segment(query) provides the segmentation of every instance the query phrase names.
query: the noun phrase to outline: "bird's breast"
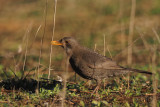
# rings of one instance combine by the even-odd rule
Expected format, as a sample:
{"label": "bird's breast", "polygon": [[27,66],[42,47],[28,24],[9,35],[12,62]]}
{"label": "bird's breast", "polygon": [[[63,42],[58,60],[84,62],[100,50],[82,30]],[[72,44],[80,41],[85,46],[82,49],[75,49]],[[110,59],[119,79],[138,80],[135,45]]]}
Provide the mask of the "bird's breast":
{"label": "bird's breast", "polygon": [[80,60],[73,57],[71,57],[69,61],[74,71],[82,77],[86,79],[91,79],[90,74],[89,76],[87,71],[88,70],[85,65],[84,62],[83,64],[81,60],[80,62]]}

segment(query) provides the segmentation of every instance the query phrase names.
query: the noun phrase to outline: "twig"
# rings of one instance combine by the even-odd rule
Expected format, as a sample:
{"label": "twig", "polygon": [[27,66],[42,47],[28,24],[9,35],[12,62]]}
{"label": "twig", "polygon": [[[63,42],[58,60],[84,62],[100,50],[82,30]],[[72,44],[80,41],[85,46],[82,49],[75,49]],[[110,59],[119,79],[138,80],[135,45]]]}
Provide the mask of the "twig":
{"label": "twig", "polygon": [[[26,47],[26,42],[25,41],[29,32],[31,29],[31,22],[27,27],[26,31],[22,39],[22,46],[24,44]],[[19,64],[22,60],[24,53],[23,52],[23,48],[22,50],[22,55],[21,53],[20,57],[17,62],[17,65],[19,65]]]}
{"label": "twig", "polygon": [[154,43],[153,49],[152,62],[152,73],[154,73],[154,75],[152,75],[153,85],[153,91],[155,95],[153,95],[152,106],[153,107],[157,107],[157,100],[156,96],[157,92],[157,82],[158,80],[156,78],[156,74],[155,76],[156,72],[156,62],[155,64],[156,58],[156,52],[157,48],[155,44]]}
{"label": "twig", "polygon": [[0,103],[7,103],[9,101],[0,101]]}
{"label": "twig", "polygon": [[41,27],[41,24],[38,28],[34,37],[34,39],[32,43],[29,48],[29,52],[31,50],[34,42],[35,41],[39,31]]}
{"label": "twig", "polygon": [[[130,19],[129,33],[128,44],[131,44],[133,40],[134,26],[135,17],[136,5],[136,0],[132,0],[131,14]],[[132,45],[129,49],[128,47],[128,61],[127,59],[128,65],[130,65],[132,64],[132,50],[133,52]]]}
{"label": "twig", "polygon": [[158,95],[158,92],[157,94],[153,93],[149,93],[151,94],[144,94],[147,96],[151,96]]}
{"label": "twig", "polygon": [[105,33],[104,36],[104,57],[105,55],[105,44],[106,46],[105,41]]}
{"label": "twig", "polygon": [[154,33],[159,43],[160,43],[160,38],[158,34],[154,28],[152,28],[152,30]]}
{"label": "twig", "polygon": [[[106,43],[107,51],[108,51],[111,58],[112,59],[113,58],[108,46],[106,42],[104,41]],[[104,36],[105,36],[105,35],[104,34]],[[104,38],[105,40],[105,37]],[[105,45],[105,44],[104,43],[104,45]]]}
{"label": "twig", "polygon": [[66,62],[65,70],[64,81],[64,85],[63,90],[62,103],[62,107],[66,106],[65,105],[65,101],[64,103],[65,100],[66,94],[66,87],[67,83],[68,73],[69,61],[69,57],[67,55]]}
{"label": "twig", "polygon": [[[45,34],[46,28],[46,20],[47,12],[48,0],[46,0],[44,12],[45,16],[44,14],[44,25],[43,34],[41,39],[41,43],[40,48],[41,46],[39,56],[38,66],[38,70],[37,77],[38,81],[37,85],[37,89],[39,89],[39,68],[41,61],[42,52],[43,42]],[[38,91],[38,93],[39,93],[39,92]]]}
{"label": "twig", "polygon": [[[35,33],[34,39],[29,49],[29,51],[30,51],[36,38],[41,27],[41,25],[40,25],[37,30],[36,35]],[[27,74],[24,78],[26,78],[29,74],[31,70],[29,70]],[[37,67],[36,66],[36,68],[37,68]]]}
{"label": "twig", "polygon": [[15,68],[14,66],[14,72],[16,72],[16,61],[14,55],[13,56],[14,64]]}
{"label": "twig", "polygon": [[95,51],[96,51],[97,45],[95,43],[94,50]]}
{"label": "twig", "polygon": [[150,50],[150,46],[143,37],[145,35],[141,34],[140,35],[140,36],[144,44],[145,48],[149,51]]}
{"label": "twig", "polygon": [[28,71],[28,72],[24,78],[25,78],[29,75],[31,71],[36,70],[37,70],[38,67],[37,66],[29,70]]}
{"label": "twig", "polygon": [[32,23],[30,23],[29,27],[26,34],[26,38],[25,49],[26,49],[25,52],[25,56],[23,64],[23,68],[22,71],[23,69],[23,74],[21,78],[23,78],[24,74],[24,72],[26,64],[27,57],[28,49],[28,45],[29,37],[29,33],[31,29],[32,25]]}
{"label": "twig", "polygon": [[[22,39],[22,48],[24,43],[25,45],[25,42],[27,34],[29,27],[30,26],[28,26],[24,35]],[[23,57],[23,47],[22,50],[22,54],[20,56],[19,61],[18,59],[17,64],[18,66],[21,61]]]}
{"label": "twig", "polygon": [[5,68],[2,70],[7,78],[8,80],[9,77],[6,72],[6,68]]}
{"label": "twig", "polygon": [[[53,24],[52,38],[52,42],[53,41],[55,29],[55,26],[56,14],[57,0],[55,0],[54,11]],[[52,59],[51,61],[52,55],[52,46],[51,44],[50,53],[50,58],[49,62],[50,60],[49,64],[49,68],[48,79],[50,78],[51,67]]]}
{"label": "twig", "polygon": [[[124,49],[115,56],[115,59],[116,59],[116,57],[118,57],[123,52],[127,49],[134,45],[134,43],[136,43],[142,37],[139,37],[130,44]],[[143,37],[143,36],[142,36]]]}
{"label": "twig", "polygon": [[[128,44],[131,44],[133,40],[134,28],[135,15],[136,9],[136,0],[132,0],[131,14],[130,19],[129,33]],[[132,56],[133,48],[132,45],[129,49],[128,47],[128,58],[127,60],[129,67],[132,63]],[[130,77],[130,76],[128,73],[128,90],[130,85],[129,83]]]}
{"label": "twig", "polygon": [[15,73],[11,68],[9,68],[17,79],[19,79],[17,75]]}
{"label": "twig", "polygon": [[121,30],[120,28],[121,34],[121,38],[120,36],[121,40],[121,44],[122,50],[124,48],[125,44],[124,33],[125,35],[124,30],[124,23],[122,19],[123,18],[124,4],[124,0],[119,0],[119,15],[118,19],[120,19],[120,26]]}

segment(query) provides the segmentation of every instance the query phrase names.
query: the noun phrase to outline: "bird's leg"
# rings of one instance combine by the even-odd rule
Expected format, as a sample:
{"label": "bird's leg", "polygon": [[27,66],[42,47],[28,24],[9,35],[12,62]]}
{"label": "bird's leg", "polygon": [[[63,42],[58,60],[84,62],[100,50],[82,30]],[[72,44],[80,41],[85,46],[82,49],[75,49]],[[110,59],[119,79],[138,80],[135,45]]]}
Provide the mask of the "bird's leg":
{"label": "bird's leg", "polygon": [[107,83],[105,78],[104,80],[103,87],[105,91],[105,87]]}
{"label": "bird's leg", "polygon": [[77,77],[76,79],[77,75],[76,77],[76,71],[74,77],[75,75],[75,84],[77,79]]}
{"label": "bird's leg", "polygon": [[84,85],[85,86],[89,84],[90,87],[91,80],[87,80],[86,84],[85,82]]}
{"label": "bird's leg", "polygon": [[98,92],[101,82],[101,80],[97,80],[97,85],[93,92],[92,91],[91,97],[95,92],[97,97],[98,96],[99,96]]}
{"label": "bird's leg", "polygon": [[98,94],[99,86],[96,86],[96,87],[92,93],[91,96],[92,96],[95,92],[97,97]]}

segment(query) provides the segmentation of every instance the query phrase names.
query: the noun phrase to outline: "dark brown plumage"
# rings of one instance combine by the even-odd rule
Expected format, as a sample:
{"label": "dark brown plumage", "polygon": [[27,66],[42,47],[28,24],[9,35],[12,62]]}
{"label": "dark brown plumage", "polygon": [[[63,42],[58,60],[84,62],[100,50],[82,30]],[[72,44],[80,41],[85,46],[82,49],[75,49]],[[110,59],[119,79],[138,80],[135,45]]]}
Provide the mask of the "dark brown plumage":
{"label": "dark brown plumage", "polygon": [[69,58],[69,61],[74,71],[82,77],[86,79],[94,79],[96,80],[98,84],[95,90],[96,92],[98,89],[100,84],[103,79],[107,79],[107,78],[119,75],[124,74],[131,72],[137,72],[141,73],[152,74],[151,72],[144,71],[135,69],[127,68],[120,66],[115,62],[109,58],[106,57],[101,55],[96,52],[85,47],[79,45],[79,44],[74,38],[70,37],[64,37],[64,38],[58,41],[52,41],[52,45],[58,45],[62,46],[65,50]]}

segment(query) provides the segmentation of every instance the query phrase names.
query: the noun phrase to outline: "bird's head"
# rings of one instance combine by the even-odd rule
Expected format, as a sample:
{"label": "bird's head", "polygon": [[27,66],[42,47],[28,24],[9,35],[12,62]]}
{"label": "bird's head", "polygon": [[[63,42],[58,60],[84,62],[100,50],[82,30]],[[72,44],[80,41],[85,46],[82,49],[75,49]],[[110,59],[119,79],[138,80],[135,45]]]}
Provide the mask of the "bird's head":
{"label": "bird's head", "polygon": [[78,43],[74,38],[70,37],[65,37],[63,38],[58,41],[51,41],[51,44],[54,45],[58,45],[64,48],[67,54],[67,55],[71,56],[73,54],[73,50],[77,50],[75,49],[79,46]]}

